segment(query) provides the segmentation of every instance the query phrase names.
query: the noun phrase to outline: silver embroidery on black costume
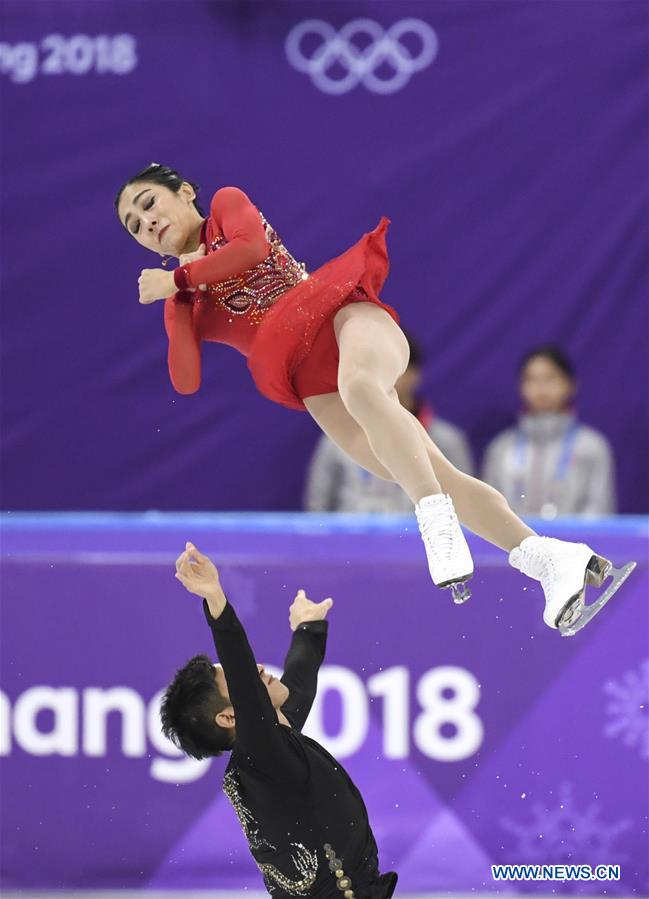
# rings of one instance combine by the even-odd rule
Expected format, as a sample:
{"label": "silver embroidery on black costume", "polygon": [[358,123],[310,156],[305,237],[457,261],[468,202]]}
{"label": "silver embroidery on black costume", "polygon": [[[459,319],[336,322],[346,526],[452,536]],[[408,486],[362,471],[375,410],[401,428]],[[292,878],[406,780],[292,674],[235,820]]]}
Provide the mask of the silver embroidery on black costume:
{"label": "silver embroidery on black costume", "polygon": [[[271,864],[257,862],[267,888],[271,892],[279,887],[290,895],[306,896],[316,880],[318,869],[318,858],[316,850],[310,850],[301,843],[290,842],[292,851],[291,856],[298,877],[293,879],[279,871],[277,867]],[[278,851],[276,847],[260,834],[259,826],[252,813],[242,802],[239,790],[239,783],[235,771],[230,770],[224,775],[223,790],[236,812],[251,850],[258,850],[262,849]]]}

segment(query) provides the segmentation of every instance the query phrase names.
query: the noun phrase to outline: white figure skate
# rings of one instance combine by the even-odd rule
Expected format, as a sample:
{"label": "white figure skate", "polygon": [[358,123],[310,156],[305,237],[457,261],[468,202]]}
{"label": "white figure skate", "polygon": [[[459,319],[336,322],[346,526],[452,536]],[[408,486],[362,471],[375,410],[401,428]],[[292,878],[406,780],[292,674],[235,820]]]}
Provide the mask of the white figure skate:
{"label": "white figure skate", "polygon": [[[596,554],[587,545],[567,542],[547,537],[530,536],[522,541],[519,547],[514,548],[509,555],[510,564],[525,574],[541,582],[545,597],[544,621],[548,626],[558,629],[562,636],[572,636],[584,627],[603,607],[628,577],[636,566],[636,562],[629,562],[618,569],[608,560]],[[595,601],[587,605],[585,601],[586,585],[601,587],[609,576],[613,579]]]}
{"label": "white figure skate", "polygon": [[470,598],[471,592],[466,586],[466,582],[473,574],[473,561],[466,540],[462,531],[450,497],[442,493],[422,498],[415,509],[420,532],[425,546],[430,574],[435,585],[441,588],[450,588],[455,603],[462,603]]}

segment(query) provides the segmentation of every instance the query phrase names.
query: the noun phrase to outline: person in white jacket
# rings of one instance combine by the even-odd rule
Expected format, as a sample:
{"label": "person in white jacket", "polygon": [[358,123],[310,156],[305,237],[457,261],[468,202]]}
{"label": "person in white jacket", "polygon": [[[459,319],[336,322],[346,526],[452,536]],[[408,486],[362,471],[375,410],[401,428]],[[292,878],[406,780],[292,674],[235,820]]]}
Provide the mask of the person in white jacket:
{"label": "person in white jacket", "polygon": [[482,479],[502,493],[516,513],[522,516],[540,516],[546,518],[571,515],[607,515],[616,512],[614,461],[610,445],[600,432],[579,421],[573,406],[576,389],[576,380],[573,367],[562,351],[553,346],[542,346],[529,351],[522,362],[520,373],[520,391],[524,406],[517,424],[496,436],[486,450]]}

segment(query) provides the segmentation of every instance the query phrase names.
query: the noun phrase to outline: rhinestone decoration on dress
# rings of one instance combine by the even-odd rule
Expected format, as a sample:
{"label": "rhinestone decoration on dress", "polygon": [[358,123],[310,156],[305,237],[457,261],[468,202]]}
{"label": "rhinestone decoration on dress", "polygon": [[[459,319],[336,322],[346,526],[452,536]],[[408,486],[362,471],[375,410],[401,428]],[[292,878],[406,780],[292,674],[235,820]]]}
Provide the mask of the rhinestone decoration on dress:
{"label": "rhinestone decoration on dress", "polygon": [[[204,295],[206,301],[216,301],[233,314],[241,315],[252,311],[261,313],[274,303],[280,296],[299,283],[308,279],[308,274],[303,263],[298,263],[285,247],[277,233],[260,213],[270,247],[269,255],[254,267],[230,279],[208,285]],[[224,237],[219,237],[210,244],[211,251],[217,251],[228,243]]]}

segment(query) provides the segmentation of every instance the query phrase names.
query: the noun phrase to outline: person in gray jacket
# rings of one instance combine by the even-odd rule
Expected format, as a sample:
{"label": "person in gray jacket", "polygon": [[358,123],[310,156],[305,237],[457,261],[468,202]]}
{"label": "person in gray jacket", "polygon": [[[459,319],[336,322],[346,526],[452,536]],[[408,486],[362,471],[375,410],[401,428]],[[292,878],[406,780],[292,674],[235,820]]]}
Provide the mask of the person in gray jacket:
{"label": "person in gray jacket", "polygon": [[530,351],[523,360],[520,371],[520,392],[525,407],[516,426],[497,435],[486,449],[482,479],[504,494],[513,510],[520,516],[535,515],[547,518],[570,515],[607,515],[616,512],[613,457],[609,443],[601,433],[579,421],[572,406],[576,390],[575,374],[571,363],[559,349],[553,346],[541,346]]}
{"label": "person in gray jacket", "polygon": [[[310,463],[305,489],[304,506],[307,511],[316,512],[338,511],[364,513],[411,514],[414,505],[398,484],[380,479],[359,466],[326,436],[322,435],[317,444]],[[418,399],[417,393],[422,377],[422,355],[420,347],[410,335],[406,335],[410,349],[410,359],[408,367],[395,386],[402,406],[417,416],[441,451],[455,467],[468,474],[473,474],[474,464],[467,439],[461,430],[448,422],[436,417],[431,408]]]}

